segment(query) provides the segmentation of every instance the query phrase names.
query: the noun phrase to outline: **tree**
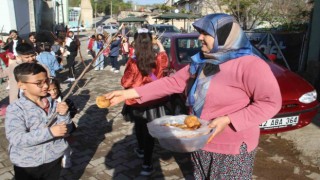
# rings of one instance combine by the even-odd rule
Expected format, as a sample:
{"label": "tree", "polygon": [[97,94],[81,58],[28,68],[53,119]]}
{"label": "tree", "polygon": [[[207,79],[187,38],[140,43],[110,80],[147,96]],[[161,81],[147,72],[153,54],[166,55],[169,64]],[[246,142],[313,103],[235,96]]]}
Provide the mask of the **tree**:
{"label": "tree", "polygon": [[[126,10],[130,10],[131,8],[132,1],[128,1],[127,3],[123,2],[123,0],[102,0],[98,0],[97,7],[97,13],[103,13],[107,15],[110,15],[111,13],[111,1],[112,1],[112,14],[117,14],[121,11]],[[95,1],[93,0],[91,0],[92,5],[94,5]]]}
{"label": "tree", "polygon": [[285,24],[289,26],[298,23],[303,23],[308,21],[311,8],[306,4],[304,0],[232,0],[234,1],[226,0],[203,0],[206,7],[211,9],[214,12],[223,12],[228,13],[234,16],[242,26],[244,30],[251,29],[260,22],[268,22],[274,27],[278,26],[281,24]]}
{"label": "tree", "polygon": [[81,0],[69,0],[69,7],[79,7],[80,3],[81,5]]}

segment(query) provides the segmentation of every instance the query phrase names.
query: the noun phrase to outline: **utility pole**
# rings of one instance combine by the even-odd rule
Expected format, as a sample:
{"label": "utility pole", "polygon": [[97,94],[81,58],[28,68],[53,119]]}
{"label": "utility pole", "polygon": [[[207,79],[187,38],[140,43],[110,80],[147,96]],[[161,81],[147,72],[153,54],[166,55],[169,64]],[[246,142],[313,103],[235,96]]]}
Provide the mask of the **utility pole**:
{"label": "utility pole", "polygon": [[97,17],[97,4],[98,0],[94,0],[95,6],[95,21],[94,19],[95,23],[95,28],[96,30]]}
{"label": "utility pole", "polygon": [[112,18],[112,0],[110,2],[110,18]]}
{"label": "utility pole", "polygon": [[32,32],[36,31],[36,24],[34,6],[35,8],[34,3],[34,1],[33,0],[29,0],[28,3],[29,7],[29,11],[30,27],[30,32]]}

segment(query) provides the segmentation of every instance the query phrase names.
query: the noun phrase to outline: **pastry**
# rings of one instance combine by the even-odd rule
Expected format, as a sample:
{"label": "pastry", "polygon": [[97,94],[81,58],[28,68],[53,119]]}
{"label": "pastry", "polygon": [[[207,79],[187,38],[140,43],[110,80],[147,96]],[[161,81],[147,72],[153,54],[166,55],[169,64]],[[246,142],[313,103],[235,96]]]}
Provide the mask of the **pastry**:
{"label": "pastry", "polygon": [[187,116],[184,121],[184,124],[172,123],[173,124],[167,123],[163,124],[163,126],[173,127],[177,127],[185,130],[194,130],[198,129],[201,125],[201,124],[197,117],[192,115],[188,116]]}
{"label": "pastry", "polygon": [[110,100],[105,98],[104,96],[98,96],[96,99],[96,103],[99,108],[108,108],[110,105]]}
{"label": "pastry", "polygon": [[184,121],[184,124],[186,124],[188,128],[192,128],[196,129],[200,127],[201,125],[201,124],[196,116],[192,115],[190,115],[186,117]]}

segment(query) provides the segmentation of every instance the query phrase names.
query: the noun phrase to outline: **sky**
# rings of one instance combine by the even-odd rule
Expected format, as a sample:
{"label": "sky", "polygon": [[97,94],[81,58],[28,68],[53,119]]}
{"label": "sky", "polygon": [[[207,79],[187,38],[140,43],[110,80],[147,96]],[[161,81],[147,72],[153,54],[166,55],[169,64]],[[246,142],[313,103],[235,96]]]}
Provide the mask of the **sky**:
{"label": "sky", "polygon": [[[133,2],[139,5],[146,5],[149,4],[147,5],[156,4],[163,4],[164,2],[164,0],[130,0]],[[126,3],[128,0],[125,0]]]}

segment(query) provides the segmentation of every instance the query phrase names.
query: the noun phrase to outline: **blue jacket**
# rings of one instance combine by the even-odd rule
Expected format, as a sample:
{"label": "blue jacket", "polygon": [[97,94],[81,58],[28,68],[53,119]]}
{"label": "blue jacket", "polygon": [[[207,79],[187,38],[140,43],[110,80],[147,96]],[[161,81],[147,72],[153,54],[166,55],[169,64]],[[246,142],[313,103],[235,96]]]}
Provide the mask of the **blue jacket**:
{"label": "blue jacket", "polygon": [[36,58],[39,63],[46,66],[50,72],[50,76],[55,77],[56,77],[56,75],[55,71],[60,70],[58,69],[62,69],[62,67],[58,62],[56,59],[56,57],[49,52],[44,51],[40,53]]}
{"label": "blue jacket", "polygon": [[[56,104],[49,96],[48,99],[50,104],[48,116],[45,111],[34,103],[24,96],[20,96],[22,97],[12,103],[7,107],[5,125],[6,136],[9,142],[9,154],[11,162],[15,165],[21,167],[36,167],[43,164],[51,162],[63,156],[64,152],[67,148],[68,144],[63,137],[55,138],[51,133],[48,127],[45,127],[49,118],[56,110]],[[63,116],[58,115],[56,123],[61,122],[71,123],[69,112],[67,115]]]}
{"label": "blue jacket", "polygon": [[120,49],[121,39],[119,38],[117,39],[111,43],[110,48],[110,52],[109,56],[119,56],[119,51]]}
{"label": "blue jacket", "polygon": [[93,50],[94,50],[96,54],[98,54],[100,50],[100,49],[104,47],[104,45],[102,41],[94,41],[94,43],[92,49]]}

